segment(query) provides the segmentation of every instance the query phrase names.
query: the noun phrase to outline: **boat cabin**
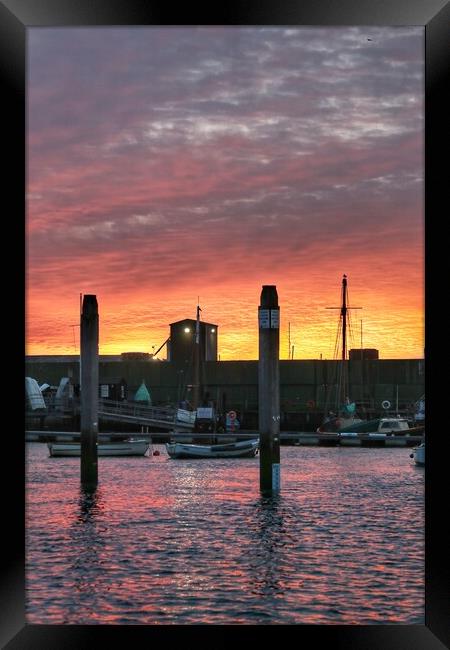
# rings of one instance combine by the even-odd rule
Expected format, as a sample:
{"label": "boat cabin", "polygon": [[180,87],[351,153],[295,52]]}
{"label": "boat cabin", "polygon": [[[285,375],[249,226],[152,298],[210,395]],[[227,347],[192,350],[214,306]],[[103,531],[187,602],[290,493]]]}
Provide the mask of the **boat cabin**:
{"label": "boat cabin", "polygon": [[393,418],[381,418],[364,421],[343,427],[338,430],[341,433],[353,432],[358,433],[381,433],[399,435],[404,435],[409,429],[409,424],[406,418]]}
{"label": "boat cabin", "polygon": [[383,433],[387,433],[402,434],[409,429],[408,419],[392,418],[381,418],[379,424],[378,428],[378,432]]}

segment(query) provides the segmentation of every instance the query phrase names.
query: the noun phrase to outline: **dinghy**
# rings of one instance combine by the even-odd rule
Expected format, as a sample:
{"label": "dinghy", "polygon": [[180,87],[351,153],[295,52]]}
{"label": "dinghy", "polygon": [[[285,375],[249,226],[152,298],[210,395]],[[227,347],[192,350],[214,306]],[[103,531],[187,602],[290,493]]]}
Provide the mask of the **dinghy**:
{"label": "dinghy", "polygon": [[[150,442],[145,440],[129,440],[121,442],[98,443],[97,448],[97,452],[98,456],[141,456],[146,454],[150,446]],[[63,442],[59,443],[47,443],[49,453],[51,457],[63,457],[76,456],[80,457],[81,453],[81,444],[74,442]]]}
{"label": "dinghy", "polygon": [[203,445],[199,444],[170,443],[166,443],[166,448],[167,452],[171,458],[238,458],[255,457],[259,448],[259,439],[247,440],[224,444]]}

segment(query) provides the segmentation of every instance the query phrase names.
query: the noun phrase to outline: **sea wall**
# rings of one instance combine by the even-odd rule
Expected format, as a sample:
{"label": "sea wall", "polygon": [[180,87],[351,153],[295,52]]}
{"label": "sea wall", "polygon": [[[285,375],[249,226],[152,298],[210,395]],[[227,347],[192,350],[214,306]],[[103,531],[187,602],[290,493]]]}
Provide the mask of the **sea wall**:
{"label": "sea wall", "polygon": [[[408,409],[424,392],[424,359],[389,360],[346,361],[349,380],[349,395],[359,406],[379,412],[383,401],[388,400],[395,410],[397,399],[400,410]],[[280,389],[281,411],[304,413],[321,412],[328,407],[332,408],[336,391],[338,362],[326,360],[280,360]],[[129,399],[133,397],[134,393],[144,380],[151,394],[153,404],[175,403],[189,395],[188,387],[191,379],[189,366],[181,367],[165,361],[143,360],[117,360],[100,356],[99,369],[100,384],[122,378],[126,381]],[[251,411],[257,409],[258,361],[211,361],[204,364],[201,380],[209,399],[221,404],[224,398],[228,409]],[[37,380],[39,384],[46,383],[57,386],[62,377],[70,377],[74,385],[79,384],[79,362],[77,357],[26,357],[26,375]]]}

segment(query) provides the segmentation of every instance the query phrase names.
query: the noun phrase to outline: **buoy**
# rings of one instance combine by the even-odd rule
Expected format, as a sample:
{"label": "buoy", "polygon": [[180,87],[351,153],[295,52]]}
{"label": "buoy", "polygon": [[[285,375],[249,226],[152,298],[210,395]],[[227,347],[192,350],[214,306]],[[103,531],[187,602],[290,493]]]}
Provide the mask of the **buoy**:
{"label": "buoy", "polygon": [[230,411],[228,414],[228,418],[231,420],[235,420],[237,416],[236,412],[234,411]]}
{"label": "buoy", "polygon": [[391,405],[390,401],[386,400],[384,400],[381,405],[383,409],[387,410],[388,409],[389,409]]}
{"label": "buoy", "polygon": [[316,405],[315,404],[314,400],[308,400],[306,405],[308,406],[306,407],[312,408]]}
{"label": "buoy", "polygon": [[159,450],[155,450],[154,452],[153,450],[153,456],[158,456],[160,455],[160,451]]}

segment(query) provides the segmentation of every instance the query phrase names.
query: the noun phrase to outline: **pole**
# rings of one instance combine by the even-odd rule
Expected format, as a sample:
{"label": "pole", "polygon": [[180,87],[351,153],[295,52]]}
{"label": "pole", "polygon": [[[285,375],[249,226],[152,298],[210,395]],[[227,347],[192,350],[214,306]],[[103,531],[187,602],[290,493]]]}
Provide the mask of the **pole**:
{"label": "pole", "polygon": [[[81,377],[82,373],[81,368],[81,349],[80,347],[79,358],[79,388],[80,400],[81,398]],[[82,293],[80,293],[79,298],[79,304],[80,322],[81,324],[82,308]],[[80,328],[80,343],[81,341],[81,326]]]}
{"label": "pole", "polygon": [[260,448],[260,488],[262,492],[280,492],[280,442],[279,438],[280,422],[279,373],[279,317],[280,313],[276,285],[263,285],[258,311],[259,329],[258,397]]}
{"label": "pole", "polygon": [[99,321],[97,300],[95,295],[84,295],[80,326],[80,337],[81,381],[81,469],[81,484],[86,489],[95,489],[98,481],[97,444],[98,438],[98,397],[99,375],[98,352],[99,330]]}
{"label": "pole", "polygon": [[288,324],[288,357],[290,360],[291,356],[291,343],[290,326],[290,321]]}
{"label": "pole", "polygon": [[347,307],[346,303],[347,285],[347,281],[345,273],[342,282],[342,305],[341,309],[342,321],[342,361],[344,362],[346,359],[346,337],[347,315]]}
{"label": "pole", "polygon": [[200,405],[200,356],[201,352],[200,343],[200,308],[198,305],[197,308],[195,338],[194,346],[193,369],[193,380],[192,405],[195,411]]}
{"label": "pole", "polygon": [[362,404],[364,401],[364,363],[363,342],[363,323],[362,318],[360,322],[361,326],[361,398]]}
{"label": "pole", "polygon": [[[339,409],[339,399],[341,399],[344,404],[346,396],[347,380],[346,363],[345,365],[347,346],[347,321],[349,308],[348,305],[348,301],[347,277],[344,273],[342,283],[342,303],[340,308],[342,320],[342,348],[341,361],[342,361],[339,378],[339,384],[337,387],[337,398],[338,402],[337,406]],[[327,309],[339,309],[334,307],[327,307]],[[353,307],[350,309],[361,309],[361,307]]]}
{"label": "pole", "polygon": [[347,307],[346,303],[347,291],[347,281],[345,273],[342,282],[342,307],[341,311],[342,319],[342,381],[341,385],[342,391],[341,400],[341,404],[345,404],[346,400],[346,396],[348,391],[347,386],[346,349],[347,343],[346,339],[347,319]]}

